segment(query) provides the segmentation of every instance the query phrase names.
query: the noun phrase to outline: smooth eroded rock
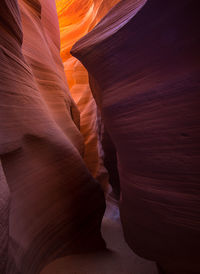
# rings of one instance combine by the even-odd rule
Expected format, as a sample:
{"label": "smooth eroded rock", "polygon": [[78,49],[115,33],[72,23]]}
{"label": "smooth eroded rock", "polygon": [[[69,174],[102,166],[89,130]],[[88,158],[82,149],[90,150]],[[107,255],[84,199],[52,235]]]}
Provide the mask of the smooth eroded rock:
{"label": "smooth eroded rock", "polygon": [[142,7],[146,1],[136,1],[126,0],[120,2],[92,31],[76,43],[71,52],[76,57],[80,60],[87,69],[90,75],[90,83],[95,98],[101,110],[105,125],[115,145],[117,152],[122,193],[121,202],[121,216],[125,237],[129,245],[140,255],[160,263],[167,273],[173,274],[182,273],[199,273],[200,269],[199,259],[200,207],[199,181],[200,177],[199,169],[200,161],[200,114],[199,107],[200,99],[199,74],[200,70],[199,53],[199,1],[185,0],[181,1],[168,1],[150,0]]}
{"label": "smooth eroded rock", "polygon": [[[62,62],[59,56],[59,31],[54,0],[42,1],[21,1],[2,0],[0,7],[0,143],[0,157],[1,161],[0,174],[1,191],[0,196],[0,241],[1,245],[0,250],[1,257],[0,264],[0,273],[17,274],[36,274],[46,264],[57,257],[69,254],[94,250],[104,247],[104,242],[101,237],[100,232],[101,219],[104,211],[104,197],[100,187],[89,172],[82,158],[84,145],[82,137],[78,128],[78,112],[67,88]],[[8,230],[8,217],[9,219],[9,233]]]}

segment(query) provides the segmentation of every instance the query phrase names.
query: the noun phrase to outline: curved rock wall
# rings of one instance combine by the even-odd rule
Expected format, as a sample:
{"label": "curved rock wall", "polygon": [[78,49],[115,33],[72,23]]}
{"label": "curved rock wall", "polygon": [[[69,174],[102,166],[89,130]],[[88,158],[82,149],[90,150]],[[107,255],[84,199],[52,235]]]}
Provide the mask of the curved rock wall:
{"label": "curved rock wall", "polygon": [[199,12],[200,4],[198,0],[169,1],[149,0],[142,9],[142,5],[147,1],[140,1],[124,0],[119,3],[92,31],[75,44],[71,53],[80,60],[87,69],[90,75],[90,83],[95,98],[100,107],[105,124],[117,150],[122,193],[120,208],[125,237],[128,243],[138,254],[161,264],[167,274],[200,273],[199,255],[200,213],[199,173],[200,155],[200,113],[199,108],[200,100],[199,85],[200,59],[199,48],[200,44],[199,21]]}
{"label": "curved rock wall", "polygon": [[100,142],[99,143],[98,128],[97,108],[89,86],[88,75],[87,71],[77,59],[70,55],[71,48],[75,42],[90,31],[101,19],[119,0],[76,0],[69,1],[63,0],[57,0],[56,3],[60,28],[61,42],[61,55],[71,94],[76,103],[80,113],[80,130],[84,138],[85,149],[84,152],[84,159],[88,168],[94,177],[101,183],[101,184],[105,191],[107,188],[108,177],[102,161],[102,150]]}
{"label": "curved rock wall", "polygon": [[104,209],[104,199],[102,191],[87,169],[82,157],[84,147],[83,140],[78,128],[79,116],[77,109],[68,91],[62,62],[59,56],[59,31],[54,0],[33,1],[35,0],[2,0],[0,7],[0,142],[0,254],[0,273],[15,274],[36,274],[48,262],[61,255],[87,251],[104,247],[104,243],[100,234],[100,224]]}

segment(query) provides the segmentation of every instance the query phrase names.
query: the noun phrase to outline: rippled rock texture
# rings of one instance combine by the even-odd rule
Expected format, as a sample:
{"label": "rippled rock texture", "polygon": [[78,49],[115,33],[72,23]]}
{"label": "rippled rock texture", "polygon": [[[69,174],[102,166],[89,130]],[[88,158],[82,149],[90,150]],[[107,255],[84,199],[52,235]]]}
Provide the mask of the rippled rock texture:
{"label": "rippled rock texture", "polygon": [[88,34],[72,47],[72,54],[79,59],[88,70],[92,91],[101,111],[105,125],[115,145],[117,152],[122,194],[120,208],[125,237],[129,245],[140,255],[158,262],[167,274],[185,274],[200,273],[199,253],[200,237],[200,175],[199,171],[200,161],[200,99],[199,74],[200,70],[199,15],[200,4],[198,0],[176,0],[162,1],[158,0],[140,1],[125,0],[117,4],[111,12]]}
{"label": "rippled rock texture", "polygon": [[108,176],[102,161],[103,153],[99,139],[98,128],[98,117],[96,104],[90,89],[87,71],[79,61],[70,54],[71,48],[75,42],[90,31],[101,19],[119,0],[73,0],[69,1],[63,0],[56,0],[56,4],[58,15],[61,40],[61,55],[71,94],[76,103],[80,113],[80,130],[83,135],[85,147],[84,154],[84,159],[88,168],[92,174],[102,185],[105,191],[107,190]]}
{"label": "rippled rock texture", "polygon": [[79,113],[69,93],[66,82],[64,70],[60,56],[59,31],[55,2],[51,0],[1,0],[0,9],[0,147],[0,273],[15,274],[36,274],[48,262],[61,255],[87,251],[104,247],[104,243],[100,234],[100,224],[104,209],[104,198],[99,186],[89,172],[82,158],[84,149],[83,139],[79,129]]}

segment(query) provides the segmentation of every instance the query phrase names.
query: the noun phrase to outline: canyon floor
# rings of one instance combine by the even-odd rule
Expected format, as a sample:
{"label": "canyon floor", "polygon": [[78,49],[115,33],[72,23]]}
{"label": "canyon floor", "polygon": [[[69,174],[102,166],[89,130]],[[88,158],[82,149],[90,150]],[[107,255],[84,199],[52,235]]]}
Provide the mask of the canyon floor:
{"label": "canyon floor", "polygon": [[124,239],[119,215],[119,210],[117,204],[113,201],[109,199],[107,202],[107,206],[105,214],[103,219],[102,226],[102,234],[107,244],[109,251],[104,252],[100,252],[89,254],[67,256],[56,260],[43,269],[42,274],[158,274],[157,269],[155,263],[151,262],[139,257],[135,254],[131,250],[126,243]]}

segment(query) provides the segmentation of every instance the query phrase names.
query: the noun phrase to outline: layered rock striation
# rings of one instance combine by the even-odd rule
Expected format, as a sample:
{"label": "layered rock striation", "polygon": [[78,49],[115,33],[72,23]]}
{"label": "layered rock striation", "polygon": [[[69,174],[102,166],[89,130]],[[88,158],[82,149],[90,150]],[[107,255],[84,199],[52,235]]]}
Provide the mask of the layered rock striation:
{"label": "layered rock striation", "polygon": [[[90,31],[102,18],[119,0],[75,0],[70,1],[62,0],[57,0],[56,4],[59,22],[61,43],[61,47],[60,52],[72,97],[76,103],[80,113],[80,132],[82,133],[84,140],[84,160],[91,173],[101,184],[106,192],[108,189],[108,174],[104,167],[102,159],[104,154],[102,150],[99,133],[98,124],[100,117],[98,117],[98,112],[95,101],[93,97],[90,89],[87,70],[83,66],[80,61],[73,57],[70,53],[71,48],[75,42]],[[110,181],[112,181],[112,172],[109,171]],[[110,158],[106,150],[106,158],[110,159]],[[108,169],[110,170],[109,166],[107,165]]]}
{"label": "layered rock striation", "polygon": [[199,255],[200,213],[199,173],[200,155],[200,112],[199,108],[200,98],[199,73],[200,69],[199,50],[200,43],[199,24],[199,12],[200,5],[198,0],[168,1],[151,0],[147,1],[137,1],[125,0],[117,4],[99,24],[89,33],[75,44],[72,49],[72,54],[80,60],[89,72],[90,83],[94,97],[101,111],[105,125],[117,151],[118,165],[122,193],[120,205],[122,222],[126,239],[130,247],[140,255],[146,258],[157,261],[167,274],[184,274],[200,273]]}
{"label": "layered rock striation", "polygon": [[79,113],[68,91],[63,66],[60,57],[59,30],[55,2],[51,0],[34,1],[22,0],[2,0],[0,7],[0,143],[0,254],[0,273],[17,274],[37,274],[45,264],[59,256],[80,252],[84,252],[104,247],[104,242],[101,237],[100,232],[101,219],[104,211],[104,197],[99,185],[91,175],[82,158],[84,149],[83,139],[79,129]]}

